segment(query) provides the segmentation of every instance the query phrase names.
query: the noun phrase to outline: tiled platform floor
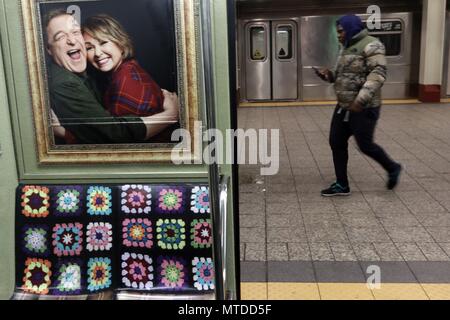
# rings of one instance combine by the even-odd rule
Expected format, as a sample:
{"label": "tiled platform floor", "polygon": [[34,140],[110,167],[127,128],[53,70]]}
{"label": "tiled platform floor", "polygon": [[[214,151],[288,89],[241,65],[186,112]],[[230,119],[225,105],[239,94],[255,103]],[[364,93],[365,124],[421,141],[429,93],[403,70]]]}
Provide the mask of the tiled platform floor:
{"label": "tiled platform floor", "polygon": [[404,168],[400,184],[395,191],[386,191],[385,186],[385,171],[358,151],[352,137],[350,148],[349,172],[352,196],[328,199],[320,196],[320,190],[334,181],[334,172],[328,140],[329,125],[333,106],[264,108],[239,108],[239,128],[280,128],[280,172],[273,176],[261,176],[259,166],[240,165],[240,215],[241,261],[450,261],[450,104],[415,105],[384,105],[376,133],[376,141],[396,160],[402,163]]}
{"label": "tiled platform floor", "polygon": [[[427,294],[423,285],[434,292],[449,291],[432,285],[450,283],[450,104],[415,104],[411,105],[384,105],[378,125],[375,140],[397,161],[401,162],[404,168],[400,184],[394,192],[385,189],[385,171],[373,161],[360,153],[352,137],[349,149],[349,175],[352,192],[350,197],[322,198],[319,191],[334,181],[334,172],[328,140],[329,127],[333,106],[258,108],[239,108],[239,128],[280,129],[280,172],[273,176],[262,176],[258,165],[241,165],[239,174],[240,186],[240,238],[242,281],[252,283],[243,283],[243,297],[246,293],[246,286],[254,285],[265,286],[260,294],[270,296],[270,288],[285,285],[307,285],[312,295],[320,294],[331,285],[319,288],[319,284],[340,283],[365,285],[365,268],[372,263],[381,267],[385,282],[418,285],[413,291],[425,298],[430,298],[433,293]],[[393,283],[389,292],[395,292]],[[371,292],[371,297],[376,298],[376,294]]]}

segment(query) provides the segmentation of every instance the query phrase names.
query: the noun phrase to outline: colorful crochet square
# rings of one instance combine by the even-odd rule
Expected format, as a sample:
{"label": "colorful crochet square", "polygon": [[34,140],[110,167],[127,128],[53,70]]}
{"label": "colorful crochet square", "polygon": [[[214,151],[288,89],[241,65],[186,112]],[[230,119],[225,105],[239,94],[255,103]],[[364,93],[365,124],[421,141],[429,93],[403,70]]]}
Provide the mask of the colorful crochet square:
{"label": "colorful crochet square", "polygon": [[52,290],[54,294],[63,294],[61,295],[77,294],[81,293],[82,285],[82,280],[81,261],[60,261],[56,267],[54,290]]}
{"label": "colorful crochet square", "polygon": [[49,189],[45,187],[37,186],[26,186],[22,188],[22,193],[21,197],[22,201],[21,204],[22,210],[22,214],[27,217],[34,218],[46,218],[49,214],[49,198]]}
{"label": "colorful crochet square", "polygon": [[112,209],[112,201],[111,190],[109,187],[97,186],[90,186],[87,192],[88,196],[87,197],[87,212],[91,215],[100,215],[102,216],[107,215],[111,215]]}
{"label": "colorful crochet square", "polygon": [[184,188],[178,187],[168,187],[166,188],[158,188],[157,191],[158,198],[156,210],[157,212],[162,214],[171,213],[184,213],[185,209],[185,192]]}
{"label": "colorful crochet square", "polygon": [[112,283],[112,279],[111,260],[108,258],[91,258],[88,262],[88,269],[87,273],[88,277],[88,290],[92,292],[97,291],[104,289],[108,289]]}
{"label": "colorful crochet square", "polygon": [[185,222],[180,219],[161,219],[157,221],[156,227],[158,246],[163,249],[172,250],[180,250],[184,248],[186,244],[186,237],[185,233],[186,231],[185,226]]}
{"label": "colorful crochet square", "polygon": [[51,283],[51,274],[52,276],[51,267],[51,262],[47,260],[32,258],[28,258],[25,263],[26,267],[24,271],[23,284],[22,289],[26,292],[45,295],[48,294]]}
{"label": "colorful crochet square", "polygon": [[152,201],[151,189],[149,186],[141,185],[126,185],[121,187],[121,208],[122,212],[129,214],[147,214],[151,212],[151,205]]}
{"label": "colorful crochet square", "polygon": [[46,226],[25,226],[23,229],[23,249],[26,254],[42,256],[46,256],[49,252],[47,236],[48,236],[48,230]]}
{"label": "colorful crochet square", "polygon": [[202,248],[210,248],[212,244],[212,238],[211,219],[194,219],[191,223],[191,233],[190,231],[191,245],[192,247],[197,249]]}
{"label": "colorful crochet square", "polygon": [[149,249],[153,247],[153,237],[152,230],[153,232],[152,224],[150,220],[145,218],[134,218],[130,219],[124,219],[122,223],[122,231],[123,245],[127,247],[134,247],[147,248]]}
{"label": "colorful crochet square", "polygon": [[88,224],[86,234],[86,249],[91,252],[94,251],[109,251],[112,247],[112,243],[113,239],[112,235],[113,233],[112,228],[112,224],[104,222],[92,222]]}
{"label": "colorful crochet square", "polygon": [[192,269],[193,273],[194,287],[200,291],[205,290],[212,290],[215,288],[215,284],[214,280],[215,278],[214,267],[213,262],[211,258],[206,258],[200,257],[202,258],[195,257],[192,261]]}
{"label": "colorful crochet square", "polygon": [[159,257],[157,260],[158,269],[157,267],[157,274],[159,286],[169,289],[179,290],[186,286],[188,272],[187,272],[185,260],[181,258],[173,257]]}
{"label": "colorful crochet square", "polygon": [[202,186],[202,187],[197,186],[192,189],[191,202],[191,211],[195,213],[210,213],[209,196],[209,189],[206,187]]}
{"label": "colorful crochet square", "polygon": [[65,217],[70,216],[78,216],[82,213],[81,200],[81,195],[83,191],[83,187],[71,186],[64,187],[55,187],[53,191],[54,197],[53,196],[54,214],[57,216]]}
{"label": "colorful crochet square", "polygon": [[54,254],[59,257],[64,256],[73,256],[80,255],[82,249],[82,245],[83,225],[79,223],[70,223],[66,224],[65,223],[61,224],[56,224],[53,229],[53,234],[52,234],[54,250],[53,249]]}
{"label": "colorful crochet square", "polygon": [[153,272],[152,259],[147,255],[132,253],[124,253],[121,258],[122,262],[121,265],[122,273],[121,271],[122,278],[122,282],[126,287],[139,290],[150,290],[153,286],[153,282],[154,276]]}

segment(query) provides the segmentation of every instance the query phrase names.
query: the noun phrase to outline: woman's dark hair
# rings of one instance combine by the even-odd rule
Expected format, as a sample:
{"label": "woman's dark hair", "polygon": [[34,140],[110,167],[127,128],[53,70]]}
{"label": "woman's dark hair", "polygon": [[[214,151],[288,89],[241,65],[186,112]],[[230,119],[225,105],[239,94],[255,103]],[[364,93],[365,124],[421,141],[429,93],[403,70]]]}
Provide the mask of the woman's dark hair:
{"label": "woman's dark hair", "polygon": [[115,19],[108,15],[104,14],[94,16],[90,17],[83,23],[82,30],[83,34],[87,34],[94,38],[98,40],[109,40],[115,43],[123,52],[122,56],[124,60],[132,58],[134,55],[134,50],[131,38],[127,33],[121,24]]}

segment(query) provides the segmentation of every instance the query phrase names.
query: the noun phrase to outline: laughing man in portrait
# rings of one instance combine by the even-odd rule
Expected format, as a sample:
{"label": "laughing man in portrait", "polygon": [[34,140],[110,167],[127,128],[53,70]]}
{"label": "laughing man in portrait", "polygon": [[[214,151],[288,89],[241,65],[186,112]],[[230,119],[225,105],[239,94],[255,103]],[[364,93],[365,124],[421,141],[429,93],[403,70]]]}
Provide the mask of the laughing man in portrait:
{"label": "laughing man in portrait", "polygon": [[51,108],[54,113],[53,118],[62,125],[54,130],[56,136],[65,138],[66,143],[96,144],[140,143],[144,142],[162,131],[172,124],[178,122],[179,116],[179,106],[177,94],[163,90],[164,99],[163,110],[160,114],[145,117],[131,116],[114,116],[103,107],[101,97],[94,82],[86,75],[87,63],[87,52],[80,25],[75,18],[64,10],[57,10],[49,13],[45,20],[47,51],[52,59],[49,68],[49,88]]}

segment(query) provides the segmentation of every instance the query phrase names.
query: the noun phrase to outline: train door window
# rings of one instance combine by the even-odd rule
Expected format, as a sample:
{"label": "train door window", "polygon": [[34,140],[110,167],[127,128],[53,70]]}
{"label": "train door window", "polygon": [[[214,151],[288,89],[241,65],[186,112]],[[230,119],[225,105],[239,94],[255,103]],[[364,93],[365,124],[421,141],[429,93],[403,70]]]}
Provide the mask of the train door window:
{"label": "train door window", "polygon": [[402,21],[398,20],[385,20],[381,22],[380,28],[373,29],[369,30],[369,34],[379,39],[384,45],[386,49],[386,56],[397,56],[401,54],[402,48],[403,30],[403,26]]}
{"label": "train door window", "polygon": [[266,59],[266,37],[267,39],[265,27],[260,26],[255,26],[250,28],[250,46],[251,58],[252,60],[261,61]]}
{"label": "train door window", "polygon": [[292,30],[292,26],[288,25],[278,25],[276,31],[276,46],[277,58],[280,60],[287,60],[292,59],[293,55],[292,44],[292,36],[293,32]]}
{"label": "train door window", "polygon": [[386,49],[386,56],[396,56],[400,55],[401,51],[401,34],[382,34],[378,35],[373,35],[376,37],[383,43]]}

